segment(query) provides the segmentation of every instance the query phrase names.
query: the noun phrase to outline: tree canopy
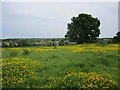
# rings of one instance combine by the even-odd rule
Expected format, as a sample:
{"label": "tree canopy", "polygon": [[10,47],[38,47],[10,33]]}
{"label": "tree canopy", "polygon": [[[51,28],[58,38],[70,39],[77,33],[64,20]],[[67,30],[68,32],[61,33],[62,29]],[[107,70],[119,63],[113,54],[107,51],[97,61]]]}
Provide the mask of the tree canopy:
{"label": "tree canopy", "polygon": [[113,37],[113,42],[118,43],[120,43],[120,31],[115,34],[117,35]]}
{"label": "tree canopy", "polygon": [[71,41],[74,41],[78,43],[78,44],[81,43],[85,42],[87,43],[92,42],[99,36],[100,32],[99,25],[100,27],[100,21],[97,19],[99,18],[95,18],[90,15],[82,13],[83,14],[79,14],[78,17],[72,17],[71,20],[72,22],[67,24],[67,28],[68,30],[65,36],[65,38],[68,38],[70,42]]}

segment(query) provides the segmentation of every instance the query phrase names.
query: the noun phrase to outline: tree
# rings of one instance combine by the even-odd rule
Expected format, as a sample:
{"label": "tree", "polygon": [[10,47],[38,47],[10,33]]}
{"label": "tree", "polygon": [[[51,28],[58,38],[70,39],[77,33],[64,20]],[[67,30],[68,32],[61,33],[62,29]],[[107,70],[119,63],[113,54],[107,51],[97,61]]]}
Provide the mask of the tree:
{"label": "tree", "polygon": [[87,42],[85,43],[94,42],[92,41],[96,40],[100,33],[99,27],[100,25],[100,20],[99,22],[98,18],[94,18],[90,15],[82,13],[83,14],[79,14],[78,17],[72,17],[71,21],[73,22],[67,24],[68,27],[67,28],[68,30],[65,36],[65,38],[69,39],[69,41],[74,41],[78,43],[78,44],[80,43]]}
{"label": "tree", "polygon": [[18,45],[21,46],[29,46],[29,41],[26,39],[22,39],[18,41]]}
{"label": "tree", "polygon": [[118,32],[117,32],[116,36],[113,37],[113,42],[118,43],[120,43],[120,31]]}

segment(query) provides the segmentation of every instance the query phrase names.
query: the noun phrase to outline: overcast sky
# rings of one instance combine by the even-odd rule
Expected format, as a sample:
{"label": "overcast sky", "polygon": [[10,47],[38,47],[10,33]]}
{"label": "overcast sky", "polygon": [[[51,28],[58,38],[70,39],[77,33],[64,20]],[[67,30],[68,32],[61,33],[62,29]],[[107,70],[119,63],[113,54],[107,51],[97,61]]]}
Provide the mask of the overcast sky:
{"label": "overcast sky", "polygon": [[83,13],[91,14],[94,17],[99,19],[101,23],[100,28],[100,33],[101,31],[100,37],[105,38],[107,38],[115,36],[117,31],[118,31],[118,3],[116,2],[74,2],[56,2],[58,3],[52,2],[44,2],[46,3],[38,2],[3,2],[2,5],[2,29],[2,38],[63,38],[67,31],[67,23],[71,22],[70,19],[74,16],[78,16],[78,14]]}

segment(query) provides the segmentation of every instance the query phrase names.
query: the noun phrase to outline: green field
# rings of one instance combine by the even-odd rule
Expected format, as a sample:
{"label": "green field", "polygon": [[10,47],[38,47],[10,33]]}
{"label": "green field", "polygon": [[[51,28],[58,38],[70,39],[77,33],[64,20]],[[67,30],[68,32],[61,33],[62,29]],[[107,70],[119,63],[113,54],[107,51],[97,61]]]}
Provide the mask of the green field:
{"label": "green field", "polygon": [[81,44],[83,45],[78,45],[58,46],[52,46],[50,47],[46,46],[42,47],[42,46],[22,47],[2,48],[2,66],[3,88],[117,88],[119,79],[118,78],[118,44]]}

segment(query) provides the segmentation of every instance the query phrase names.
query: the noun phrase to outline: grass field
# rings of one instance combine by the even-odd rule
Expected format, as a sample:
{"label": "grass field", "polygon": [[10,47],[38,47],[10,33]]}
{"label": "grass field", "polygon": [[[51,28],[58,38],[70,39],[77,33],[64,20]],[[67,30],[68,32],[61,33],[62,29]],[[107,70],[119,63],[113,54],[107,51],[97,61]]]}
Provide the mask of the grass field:
{"label": "grass field", "polygon": [[59,46],[55,47],[57,46],[50,47],[46,46],[42,47],[37,46],[27,47],[2,48],[2,66],[3,88],[54,88],[118,88],[118,81],[119,83],[118,74],[118,44],[82,44],[84,45],[79,45]]}

